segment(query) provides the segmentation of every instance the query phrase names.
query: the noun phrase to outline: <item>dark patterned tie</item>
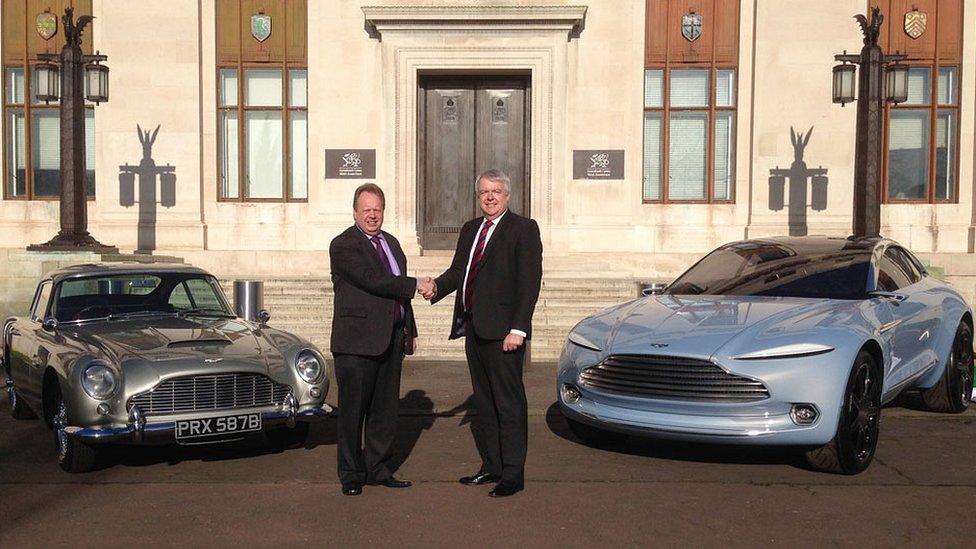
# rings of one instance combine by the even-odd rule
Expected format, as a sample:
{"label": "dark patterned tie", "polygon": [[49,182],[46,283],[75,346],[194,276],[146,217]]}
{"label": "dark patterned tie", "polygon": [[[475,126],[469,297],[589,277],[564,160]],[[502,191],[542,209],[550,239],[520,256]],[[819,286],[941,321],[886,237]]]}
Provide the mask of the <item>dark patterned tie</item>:
{"label": "dark patterned tie", "polygon": [[482,259],[489,230],[493,223],[491,220],[486,220],[479,234],[478,238],[467,275],[464,293],[464,300],[465,310],[469,312],[472,310],[473,302],[473,293],[474,285],[478,272],[478,268]]}
{"label": "dark patterned tie", "polygon": [[[389,259],[382,246],[381,239],[378,234],[370,238],[374,245],[379,256],[381,262],[388,274],[392,275],[394,274]],[[403,312],[399,300],[395,300],[394,313],[394,322],[399,323],[403,317]]]}

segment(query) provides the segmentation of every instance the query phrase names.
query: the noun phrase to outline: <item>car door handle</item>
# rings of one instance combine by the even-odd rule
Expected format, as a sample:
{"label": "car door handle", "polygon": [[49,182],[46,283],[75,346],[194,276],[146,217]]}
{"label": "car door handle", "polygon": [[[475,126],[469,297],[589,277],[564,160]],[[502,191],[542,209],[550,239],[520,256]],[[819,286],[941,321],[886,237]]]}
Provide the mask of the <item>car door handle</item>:
{"label": "car door handle", "polygon": [[907,295],[899,293],[894,292],[882,291],[872,291],[868,294],[873,298],[883,298],[891,300],[897,304],[907,299]]}

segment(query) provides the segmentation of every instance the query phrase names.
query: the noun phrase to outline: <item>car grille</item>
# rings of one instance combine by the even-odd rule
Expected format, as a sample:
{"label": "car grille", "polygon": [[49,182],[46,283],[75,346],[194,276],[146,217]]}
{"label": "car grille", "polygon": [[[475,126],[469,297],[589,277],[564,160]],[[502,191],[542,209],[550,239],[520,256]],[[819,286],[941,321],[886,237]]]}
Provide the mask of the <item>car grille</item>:
{"label": "car grille", "polygon": [[768,389],[759,381],[729,373],[710,361],[683,357],[640,355],[611,355],[598,365],[584,369],[581,373],[582,383],[587,386],[608,392],[633,396],[702,402],[745,402],[762,400],[769,397]]}
{"label": "car grille", "polygon": [[156,415],[277,405],[281,405],[290,391],[290,387],[275,382],[263,375],[244,373],[219,374],[179,377],[162,382],[151,390],[130,398],[128,408],[139,406],[144,415]]}

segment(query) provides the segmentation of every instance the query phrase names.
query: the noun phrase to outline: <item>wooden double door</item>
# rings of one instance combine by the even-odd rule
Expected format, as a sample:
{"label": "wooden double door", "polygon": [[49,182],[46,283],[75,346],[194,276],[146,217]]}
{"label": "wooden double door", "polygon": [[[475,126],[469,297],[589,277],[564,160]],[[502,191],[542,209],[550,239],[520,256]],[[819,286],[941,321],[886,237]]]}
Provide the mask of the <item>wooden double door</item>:
{"label": "wooden double door", "polygon": [[419,112],[418,173],[418,231],[423,249],[454,249],[461,226],[467,221],[481,214],[475,186],[476,175],[490,169],[501,169],[511,178],[512,190],[509,208],[526,216],[529,211],[529,163],[530,81],[529,77],[497,76],[429,76],[420,78],[418,108]]}

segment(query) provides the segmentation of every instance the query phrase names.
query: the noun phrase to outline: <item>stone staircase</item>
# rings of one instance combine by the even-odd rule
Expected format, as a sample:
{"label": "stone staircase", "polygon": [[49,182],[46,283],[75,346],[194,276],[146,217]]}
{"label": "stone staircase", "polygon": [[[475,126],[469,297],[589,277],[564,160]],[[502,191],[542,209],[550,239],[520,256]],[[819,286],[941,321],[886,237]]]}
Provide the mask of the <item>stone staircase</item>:
{"label": "stone staircase", "polygon": [[[533,337],[529,348],[532,360],[555,360],[559,355],[569,330],[581,319],[599,310],[634,298],[637,294],[637,286],[633,278],[604,269],[602,264],[583,265],[547,266],[533,321]],[[264,279],[264,306],[273,315],[268,325],[304,336],[327,353],[333,313],[332,282],[327,278],[299,277],[295,278],[275,277]],[[453,311],[453,295],[432,306],[418,296],[413,302],[419,333],[416,357],[430,360],[464,360],[463,340],[448,341],[448,331]],[[451,259],[447,256],[425,256],[408,259],[410,275],[441,273]],[[232,284],[226,280],[224,287],[226,292],[231,293]]]}

